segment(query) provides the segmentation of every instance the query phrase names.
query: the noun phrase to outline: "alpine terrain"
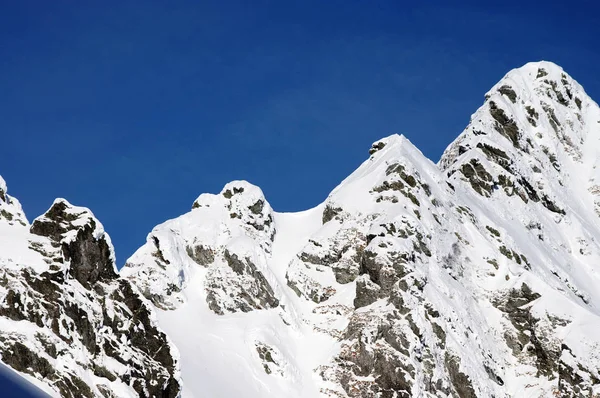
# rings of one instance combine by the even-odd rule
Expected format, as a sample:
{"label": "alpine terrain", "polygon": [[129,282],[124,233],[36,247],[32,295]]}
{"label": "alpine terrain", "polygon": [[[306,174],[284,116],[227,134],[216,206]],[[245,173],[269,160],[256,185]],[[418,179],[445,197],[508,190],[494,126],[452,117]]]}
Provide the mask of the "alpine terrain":
{"label": "alpine terrain", "polygon": [[29,224],[17,200],[8,194],[6,184],[0,178],[0,349],[3,362],[51,395],[71,397],[409,397],[600,397],[600,168],[600,108],[570,76],[552,62],[535,62],[511,71],[485,95],[484,103],[472,116],[468,125],[435,165],[403,136],[393,135],[374,143],[362,165],[335,188],[320,206],[298,213],[275,213],[259,188],[245,181],[231,181],[217,194],[202,194],[194,201],[189,212],[153,228],[146,241],[118,272],[109,236],[91,211],[58,198],[46,213]]}

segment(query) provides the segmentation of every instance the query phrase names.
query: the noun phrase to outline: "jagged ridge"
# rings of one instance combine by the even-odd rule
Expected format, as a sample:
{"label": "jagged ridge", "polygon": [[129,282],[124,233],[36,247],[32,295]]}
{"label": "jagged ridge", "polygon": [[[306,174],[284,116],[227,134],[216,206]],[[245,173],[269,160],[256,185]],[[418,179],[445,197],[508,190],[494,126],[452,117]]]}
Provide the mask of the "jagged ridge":
{"label": "jagged ridge", "polygon": [[[373,143],[369,158],[334,190],[320,207],[296,214],[274,212],[258,187],[240,180],[227,184],[218,195],[202,194],[194,203],[190,212],[154,228],[144,245],[130,258],[121,273],[155,305],[159,322],[182,351],[183,394],[221,396],[451,397],[567,396],[586,397],[600,394],[599,279],[596,265],[600,259],[600,203],[595,171],[600,153],[600,110],[580,86],[557,65],[540,61],[512,70],[490,90],[463,133],[449,146],[436,166],[404,137],[394,135]],[[67,214],[52,218],[54,225],[45,235],[60,236],[63,257],[70,261],[107,256],[101,247],[90,255],[80,255],[94,228],[76,227],[79,245],[71,249],[60,226]],[[61,268],[82,286],[98,286],[115,277],[113,268],[82,262],[77,270]],[[0,199],[7,203],[6,187],[0,179]],[[22,214],[13,200],[11,214]]]}

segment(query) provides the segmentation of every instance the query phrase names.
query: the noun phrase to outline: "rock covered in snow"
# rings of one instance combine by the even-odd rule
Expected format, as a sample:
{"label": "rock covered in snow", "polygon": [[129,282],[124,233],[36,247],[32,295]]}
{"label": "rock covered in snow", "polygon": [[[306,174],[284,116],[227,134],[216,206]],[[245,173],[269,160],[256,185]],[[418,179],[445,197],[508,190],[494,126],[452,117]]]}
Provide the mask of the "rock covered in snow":
{"label": "rock covered in snow", "polygon": [[6,183],[0,175],[0,223],[4,222],[10,225],[18,224],[25,227],[29,224],[25,216],[18,200],[8,195],[8,191]]}
{"label": "rock covered in snow", "polygon": [[199,272],[203,281],[205,298],[211,310],[218,314],[277,307],[278,301],[265,273],[268,273],[267,260],[275,233],[272,210],[259,188],[245,181],[235,181],[226,185],[218,195],[203,194],[194,203],[190,212],[156,227],[149,235],[146,242],[127,262],[121,273],[138,285],[145,296],[159,308],[173,309],[185,302],[185,289],[190,279]]}
{"label": "rock covered in snow", "polygon": [[126,280],[119,277],[116,271],[112,245],[101,224],[88,209],[71,205],[65,199],[57,199],[46,213],[35,220],[29,230],[20,225],[0,226],[3,237],[10,236],[12,240],[0,242],[0,342],[2,361],[16,370],[40,380],[43,389],[53,395],[87,397],[136,396],[155,397],[177,397],[180,390],[177,352],[163,332],[158,329],[152,310]]}

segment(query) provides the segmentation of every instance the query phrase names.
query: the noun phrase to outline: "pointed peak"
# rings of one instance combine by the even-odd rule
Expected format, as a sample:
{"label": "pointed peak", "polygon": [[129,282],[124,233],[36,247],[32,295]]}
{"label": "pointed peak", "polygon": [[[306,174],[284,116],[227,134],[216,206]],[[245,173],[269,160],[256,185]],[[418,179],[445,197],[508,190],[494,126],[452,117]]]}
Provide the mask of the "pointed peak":
{"label": "pointed peak", "polygon": [[381,150],[387,147],[388,149],[391,147],[399,147],[405,142],[409,140],[403,135],[395,134],[380,139],[373,143],[369,151],[369,154],[372,155]]}
{"label": "pointed peak", "polygon": [[101,279],[113,279],[117,277],[114,250],[109,236],[105,232],[102,225],[89,209],[72,205],[66,199],[57,198],[45,214],[35,219],[29,231],[33,234],[49,238],[53,246],[61,248],[63,257],[69,264],[68,272],[84,286],[88,288],[97,281]]}
{"label": "pointed peak", "polygon": [[369,152],[371,159],[376,158],[380,160],[384,158],[390,160],[387,158],[408,158],[410,159],[423,157],[422,152],[405,136],[401,134],[394,134],[381,139],[373,143]]}
{"label": "pointed peak", "polygon": [[[501,97],[512,104],[525,103],[536,99],[542,98],[546,101],[554,101],[564,106],[568,106],[573,97],[574,92],[580,93],[579,97],[587,97],[582,87],[558,65],[548,61],[541,61],[537,62],[531,62],[510,71],[497,83],[487,92],[485,96],[486,102],[492,101],[496,101]],[[576,106],[581,107],[581,101],[586,98],[578,98]]]}
{"label": "pointed peak", "polygon": [[542,60],[542,61],[529,62],[522,66],[514,69],[510,71],[507,75],[516,74],[522,75],[530,77],[537,79],[544,77],[548,75],[552,77],[556,76],[560,77],[564,72],[562,67],[550,61],[546,61]]}
{"label": "pointed peak", "polygon": [[31,233],[38,235],[47,237],[58,243],[67,243],[75,239],[79,230],[89,229],[95,239],[101,239],[106,238],[110,241],[101,223],[88,208],[73,205],[64,198],[57,198],[46,212],[34,220],[31,227]]}
{"label": "pointed peak", "polygon": [[535,152],[538,147],[553,152],[564,151],[576,161],[581,155],[581,145],[586,139],[591,126],[587,125],[586,110],[595,104],[585,92],[583,88],[558,65],[547,61],[531,62],[510,71],[486,93],[484,104],[472,115],[470,123],[460,136],[447,148],[439,162],[442,169],[446,169],[464,153],[478,145],[491,144],[505,152],[515,149],[526,153]]}

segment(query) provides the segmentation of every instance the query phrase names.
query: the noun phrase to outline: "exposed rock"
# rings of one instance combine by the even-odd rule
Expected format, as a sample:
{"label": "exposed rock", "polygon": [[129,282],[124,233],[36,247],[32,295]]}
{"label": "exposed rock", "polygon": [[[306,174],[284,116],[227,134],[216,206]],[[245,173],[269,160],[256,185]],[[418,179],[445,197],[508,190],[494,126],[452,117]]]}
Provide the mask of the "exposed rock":
{"label": "exposed rock", "polygon": [[193,247],[187,246],[186,251],[189,257],[193,259],[197,264],[203,266],[207,266],[214,262],[215,258],[214,250],[209,247],[206,247],[200,244]]}
{"label": "exposed rock", "polygon": [[519,143],[520,133],[517,125],[514,120],[510,118],[506,115],[505,111],[497,106],[495,102],[491,101],[489,103],[490,113],[496,122],[495,126],[494,126],[497,131],[503,135],[512,142],[513,146],[519,149]]}
{"label": "exposed rock", "polygon": [[323,224],[324,224],[335,218],[337,216],[342,212],[342,209],[338,207],[332,207],[330,204],[326,205],[324,210],[322,220]]}
{"label": "exposed rock", "polygon": [[376,152],[384,148],[386,144],[383,142],[376,142],[378,143],[374,143],[369,151],[369,155],[373,155]]}
{"label": "exposed rock", "polygon": [[[41,256],[31,264],[14,267],[6,256],[6,248],[0,249],[0,317],[17,323],[2,323],[6,326],[0,333],[0,349],[3,361],[18,371],[27,373],[41,380],[63,396],[82,397],[117,396],[128,388],[145,397],[175,397],[179,394],[178,365],[174,357],[175,353],[166,336],[156,325],[151,311],[127,282],[116,274],[112,246],[101,225],[87,209],[73,206],[63,200],[57,200],[46,214],[36,219],[31,228],[31,234],[26,230],[19,232],[32,243],[25,248]],[[93,376],[108,380],[101,388],[89,382]],[[109,383],[117,380],[125,387],[118,389]]]}
{"label": "exposed rock", "polygon": [[515,92],[511,87],[507,85],[502,85],[498,90],[500,93],[508,97],[513,104],[517,102],[516,101],[517,96]]}

